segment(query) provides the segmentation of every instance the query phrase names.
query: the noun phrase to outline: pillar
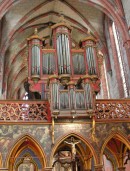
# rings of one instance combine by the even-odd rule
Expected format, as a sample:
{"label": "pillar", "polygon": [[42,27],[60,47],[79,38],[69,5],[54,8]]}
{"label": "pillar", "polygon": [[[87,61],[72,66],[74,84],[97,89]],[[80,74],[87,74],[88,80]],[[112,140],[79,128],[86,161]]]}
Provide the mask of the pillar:
{"label": "pillar", "polygon": [[43,171],[52,171],[53,168],[51,167],[46,167],[46,169],[45,167]]}
{"label": "pillar", "polygon": [[125,171],[125,167],[120,167],[119,166],[118,171]]}
{"label": "pillar", "polygon": [[95,171],[103,171],[103,165],[96,165],[95,167]]}

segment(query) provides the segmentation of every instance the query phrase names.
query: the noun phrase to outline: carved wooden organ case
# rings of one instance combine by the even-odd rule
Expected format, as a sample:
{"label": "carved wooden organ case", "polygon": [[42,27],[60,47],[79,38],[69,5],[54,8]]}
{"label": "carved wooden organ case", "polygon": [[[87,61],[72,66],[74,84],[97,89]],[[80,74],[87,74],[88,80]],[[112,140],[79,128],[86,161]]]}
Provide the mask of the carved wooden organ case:
{"label": "carved wooden organ case", "polygon": [[43,40],[39,38],[36,29],[33,36],[28,39],[28,79],[30,86],[30,91],[35,92],[39,92],[41,95],[41,99],[45,100],[46,99],[50,101],[51,111],[52,115],[67,116],[73,116],[74,113],[77,113],[77,115],[85,116],[87,112],[93,111],[95,104],[95,96],[100,90],[100,78],[98,58],[97,51],[97,45],[96,47],[97,41],[92,36],[88,35],[85,39],[81,40],[81,48],[72,48],[72,39],[71,34],[72,28],[66,23],[62,22],[52,26],[52,46],[43,46]]}

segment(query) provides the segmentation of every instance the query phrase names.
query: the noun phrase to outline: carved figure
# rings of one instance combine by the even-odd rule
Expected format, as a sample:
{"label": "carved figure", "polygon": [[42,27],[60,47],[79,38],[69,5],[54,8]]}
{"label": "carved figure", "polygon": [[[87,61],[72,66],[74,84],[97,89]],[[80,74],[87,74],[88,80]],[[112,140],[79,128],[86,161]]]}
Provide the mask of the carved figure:
{"label": "carved figure", "polygon": [[126,160],[124,164],[125,166],[127,164],[130,159],[130,149],[129,151],[128,149],[127,154],[128,152]]}
{"label": "carved figure", "polygon": [[76,144],[81,143],[80,139],[79,141],[75,141],[73,137],[71,137],[71,142],[65,141],[63,141],[67,144],[70,144],[71,145],[72,159],[73,160],[75,160],[76,152],[76,146],[75,148]]}

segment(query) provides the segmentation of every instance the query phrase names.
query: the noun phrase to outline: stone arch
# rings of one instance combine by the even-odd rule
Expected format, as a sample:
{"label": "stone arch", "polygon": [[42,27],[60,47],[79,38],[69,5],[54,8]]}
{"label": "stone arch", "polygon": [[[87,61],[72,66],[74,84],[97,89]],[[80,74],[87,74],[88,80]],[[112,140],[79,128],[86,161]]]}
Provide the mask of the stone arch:
{"label": "stone arch", "polygon": [[100,156],[100,163],[102,163],[102,157],[107,144],[110,140],[116,136],[116,137],[120,139],[121,143],[122,141],[130,150],[130,143],[128,139],[127,134],[126,136],[123,132],[119,131],[114,131],[116,132],[111,132],[106,139],[102,146]]}
{"label": "stone arch", "polygon": [[[34,151],[39,158],[40,162],[41,162],[42,168],[46,167],[47,163],[47,159],[44,151],[40,144],[30,135],[28,134],[24,134],[26,135],[23,135],[17,139],[9,153],[6,159],[5,163],[5,167],[9,168],[9,170],[13,170],[13,165],[15,161],[15,159],[21,152],[22,151],[28,147]],[[30,142],[28,143],[26,144],[28,145],[25,145],[26,143],[24,142]]]}
{"label": "stone arch", "polygon": [[95,164],[99,163],[98,162],[98,157],[94,148],[90,142],[84,137],[80,134],[76,133],[72,132],[74,133],[71,132],[71,133],[63,135],[63,136],[56,140],[55,144],[52,150],[50,157],[50,166],[52,166],[53,162],[53,157],[57,149],[62,142],[67,138],[71,137],[72,136],[77,138],[84,142],[89,148],[92,153],[94,160]]}

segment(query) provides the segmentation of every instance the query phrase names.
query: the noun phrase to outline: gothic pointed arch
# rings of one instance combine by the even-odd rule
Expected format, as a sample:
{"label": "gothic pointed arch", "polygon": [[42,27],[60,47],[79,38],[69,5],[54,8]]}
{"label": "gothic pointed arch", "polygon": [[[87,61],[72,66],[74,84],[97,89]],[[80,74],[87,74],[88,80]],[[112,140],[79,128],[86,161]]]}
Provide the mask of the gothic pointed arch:
{"label": "gothic pointed arch", "polygon": [[[20,158],[21,159],[24,155],[26,158],[28,151],[30,151],[35,155],[34,158],[37,158],[40,164],[41,164],[41,168],[42,170],[45,166],[46,168],[47,162],[45,153],[39,143],[31,136],[27,134],[19,138],[13,146],[13,147],[10,151],[7,158],[5,163],[5,167],[9,168],[9,170],[14,170],[14,165],[16,161],[16,159]],[[23,152],[23,156],[21,155]],[[30,156],[31,158],[31,153]]]}
{"label": "gothic pointed arch", "polygon": [[[85,144],[91,152],[94,159],[95,164],[99,163],[98,162],[98,157],[96,152],[94,148],[90,142],[86,138],[79,134],[75,133],[70,133],[68,134],[63,136],[56,140],[55,144],[52,150],[50,158],[50,166],[54,165],[53,164],[53,158],[59,147],[62,143],[64,143],[65,140],[71,137],[73,137]],[[82,154],[83,152],[83,150],[81,146],[79,144],[79,149],[80,147]]]}
{"label": "gothic pointed arch", "polygon": [[100,158],[100,162],[102,162],[102,157],[105,150],[105,148],[109,149],[110,152],[111,150],[111,152],[115,157],[117,161],[117,165],[119,166],[124,164],[122,163],[121,165],[121,162],[119,160],[119,155],[125,156],[124,155],[125,151],[126,153],[126,148],[129,149],[130,149],[130,143],[128,139],[127,135],[126,135],[120,131],[114,131],[116,132],[111,132],[111,134],[109,134],[105,141],[103,145],[102,145]]}

